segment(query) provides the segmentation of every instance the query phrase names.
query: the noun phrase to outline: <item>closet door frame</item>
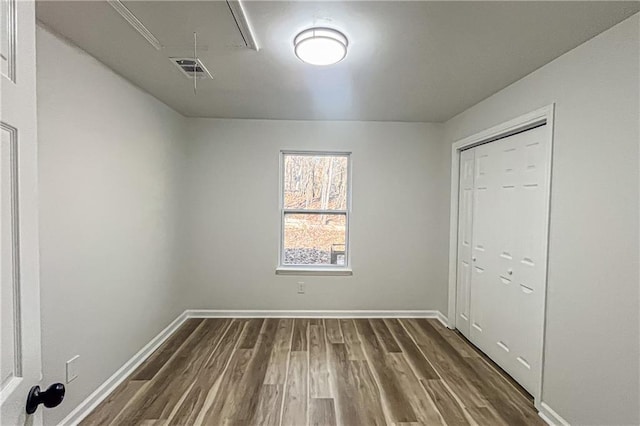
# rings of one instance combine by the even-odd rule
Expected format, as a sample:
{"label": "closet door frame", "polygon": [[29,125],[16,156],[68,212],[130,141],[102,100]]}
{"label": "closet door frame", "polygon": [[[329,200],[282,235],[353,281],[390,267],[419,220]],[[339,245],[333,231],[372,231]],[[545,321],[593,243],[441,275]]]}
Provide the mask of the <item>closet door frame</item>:
{"label": "closet door frame", "polygon": [[547,140],[546,161],[548,165],[546,179],[547,185],[546,192],[545,245],[546,261],[544,266],[545,272],[545,281],[542,287],[542,294],[544,310],[543,317],[541,351],[539,355],[540,375],[534,396],[535,406],[540,412],[542,405],[542,386],[544,367],[544,343],[546,332],[546,316],[547,304],[546,297],[548,277],[548,253],[551,189],[551,181],[555,104],[551,104],[455,142],[452,146],[451,167],[450,231],[449,244],[449,264],[448,325],[450,329],[455,329],[457,313],[456,307],[457,291],[459,204],[460,155],[463,150],[487,143],[533,128],[544,125],[548,128],[546,134]]}

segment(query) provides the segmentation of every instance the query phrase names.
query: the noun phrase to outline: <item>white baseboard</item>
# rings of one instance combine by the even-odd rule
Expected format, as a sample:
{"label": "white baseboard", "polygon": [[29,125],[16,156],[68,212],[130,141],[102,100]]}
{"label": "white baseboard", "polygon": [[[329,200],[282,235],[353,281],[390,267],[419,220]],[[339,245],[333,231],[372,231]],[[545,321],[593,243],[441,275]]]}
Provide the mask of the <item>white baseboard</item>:
{"label": "white baseboard", "polygon": [[112,392],[173,333],[178,329],[186,319],[191,318],[429,318],[438,319],[443,325],[447,327],[447,319],[440,311],[426,310],[411,311],[407,310],[394,311],[380,310],[320,310],[316,311],[304,310],[187,310],[181,314],[101,385],[60,422],[58,426],[69,426],[76,425],[101,403]]}
{"label": "white baseboard", "polygon": [[130,359],[71,412],[58,424],[66,426],[76,425],[81,421],[92,411],[123,382],[141,364],[169,337],[178,329],[187,318],[186,312],[183,312]]}
{"label": "white baseboard", "polygon": [[447,326],[447,319],[441,312],[433,310],[208,310],[207,310],[188,310],[184,313],[190,318],[430,318],[437,319],[445,326]]}
{"label": "white baseboard", "polygon": [[439,311],[435,311],[436,313],[436,317],[445,327],[449,328],[454,329],[454,327],[450,327],[447,317]]}
{"label": "white baseboard", "polygon": [[569,426],[571,425],[556,412],[544,402],[541,402],[540,405],[539,415],[548,425],[553,426]]}

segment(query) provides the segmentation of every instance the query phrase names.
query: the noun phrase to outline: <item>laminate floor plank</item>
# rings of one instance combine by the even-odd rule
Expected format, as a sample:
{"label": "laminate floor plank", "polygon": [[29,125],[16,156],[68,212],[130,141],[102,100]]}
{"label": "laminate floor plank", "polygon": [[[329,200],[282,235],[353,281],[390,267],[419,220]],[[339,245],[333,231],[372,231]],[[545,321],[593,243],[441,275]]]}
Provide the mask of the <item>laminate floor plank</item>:
{"label": "laminate floor plank", "polygon": [[384,425],[387,421],[384,411],[383,400],[378,384],[377,384],[369,364],[365,361],[350,361],[348,378],[349,377],[353,396],[356,401],[356,409],[363,420],[361,423],[351,423],[351,424],[374,425]]}
{"label": "laminate floor plank", "polygon": [[202,367],[213,354],[218,345],[222,340],[232,321],[231,319],[206,319],[204,324],[208,323],[212,325],[207,328],[208,332],[200,343],[195,347],[191,353],[183,353],[184,358],[178,358],[185,363],[176,363],[163,373],[171,378],[167,382],[163,379],[156,381],[156,377],[160,375],[159,372],[149,383],[149,390],[166,383],[166,392],[160,392],[151,405],[144,412],[145,419],[167,419],[180,399],[195,381]]}
{"label": "laminate floor plank", "polygon": [[280,419],[283,395],[283,385],[279,384],[263,384],[259,393],[257,408],[253,417],[248,423],[251,425],[277,426],[280,424]]}
{"label": "laminate floor plank", "polygon": [[309,411],[310,409],[309,418],[309,426],[337,426],[334,402],[333,398],[313,398],[310,400]]}
{"label": "laminate floor plank", "polygon": [[386,422],[379,391],[366,362],[349,360],[346,344],[330,344],[329,349],[329,357],[332,374],[332,388],[336,397],[334,399],[337,423],[343,425],[384,425]]}
{"label": "laminate floor plank", "polygon": [[82,421],[82,425],[89,426],[96,426],[109,425],[113,419],[113,413],[117,413],[121,411],[130,400],[143,385],[147,383],[147,381],[134,380],[128,380],[120,385],[116,390],[91,413]]}
{"label": "laminate floor plank", "polygon": [[291,351],[287,379],[285,387],[284,405],[282,416],[282,426],[292,426],[307,425],[308,395],[308,354],[304,351]]}
{"label": "laminate floor plank", "polygon": [[280,319],[278,325],[278,329],[276,333],[275,340],[266,371],[264,384],[280,385],[284,385],[287,372],[287,362],[291,346],[294,320],[292,319]]}
{"label": "laminate floor plank", "polygon": [[345,346],[347,350],[349,360],[356,361],[361,361],[365,360],[364,354],[362,350],[360,339],[357,332],[353,319],[340,319],[340,325],[343,335]]}
{"label": "laminate floor plank", "polygon": [[264,322],[264,319],[248,319],[247,322],[246,329],[239,347],[241,349],[252,349],[255,345],[259,336],[262,326]]}
{"label": "laminate floor plank", "polygon": [[[427,334],[416,320],[411,319],[402,322],[408,333],[413,337],[421,351],[425,356],[438,374],[449,386],[466,407],[477,407],[490,405],[486,396],[475,387],[472,379],[465,375],[464,371],[468,369],[468,365],[463,357],[462,357],[443,339],[440,341],[435,341]],[[444,349],[442,345],[448,346]]]}
{"label": "laminate floor plank", "polygon": [[171,420],[171,424],[191,424],[195,422],[200,412],[204,406],[211,392],[217,392],[216,382],[223,374],[239,341],[239,338],[244,328],[245,323],[238,321],[233,321],[226,333],[222,339],[218,348],[207,361],[198,375],[193,385],[187,393],[185,398],[180,405],[176,413]]}
{"label": "laminate floor plank", "polygon": [[388,419],[391,423],[404,422],[413,422],[417,421],[416,415],[403,389],[388,360],[387,353],[378,338],[372,327],[370,320],[362,319],[354,320],[361,341],[363,350],[375,378],[380,388],[381,394],[383,398],[383,406],[388,414]]}
{"label": "laminate floor plank", "polygon": [[206,319],[188,320],[139,367],[82,421],[81,425],[170,426],[266,425],[279,426],[342,425],[346,426],[375,425],[543,425],[528,394],[499,368],[462,337],[434,320],[420,319],[253,319]]}
{"label": "laminate floor plank", "polygon": [[495,411],[495,410],[489,407],[466,407],[465,409],[471,418],[479,425],[486,425],[505,426],[509,426]]}
{"label": "laminate floor plank", "polygon": [[196,423],[207,425],[210,424],[218,424],[227,422],[232,412],[234,412],[236,403],[234,397],[238,389],[238,385],[241,381],[245,371],[253,355],[253,349],[242,349],[238,348],[234,352],[231,360],[222,378],[217,392],[213,397],[206,400],[211,404],[205,404],[205,408],[198,416]]}
{"label": "laminate floor plank", "polygon": [[464,413],[463,408],[458,403],[443,383],[439,380],[429,380],[421,382],[434,402],[438,410],[447,424],[460,425],[470,425]]}
{"label": "laminate floor plank", "polygon": [[398,342],[404,355],[411,366],[417,378],[421,380],[431,380],[440,378],[432,366],[419,349],[397,319],[386,319],[385,322],[391,332]]}
{"label": "laminate floor plank", "polygon": [[333,374],[331,375],[332,387],[336,396],[335,405],[337,422],[345,425],[360,424],[361,420],[356,409],[356,403],[355,399],[348,396],[353,390],[349,379],[350,369],[350,364],[346,347],[346,344],[331,344],[329,347],[329,356],[330,368]]}
{"label": "laminate floor plank", "polygon": [[391,353],[398,353],[403,352],[392,334],[389,330],[383,319],[371,319],[369,321],[373,330],[386,352]]}
{"label": "laminate floor plank", "polygon": [[331,398],[332,396],[329,381],[329,367],[327,357],[327,352],[325,332],[324,327],[320,325],[309,325],[308,339],[309,363],[309,382],[310,398]]}
{"label": "laminate floor plank", "polygon": [[488,364],[483,360],[479,358],[471,358],[467,361],[470,363],[470,369],[477,377],[477,387],[488,396],[488,399],[495,410],[505,422],[511,425],[545,425],[544,421],[538,416],[537,412],[531,403],[521,396],[521,395],[507,379],[499,374]]}
{"label": "laminate floor plank", "polygon": [[307,328],[309,323],[309,319],[299,318],[294,319],[294,328],[291,346],[291,351],[307,351]]}
{"label": "laminate floor plank", "polygon": [[[250,349],[239,348],[238,351],[248,351],[241,356],[243,361],[239,365],[242,370],[236,369],[232,387],[226,389],[224,397],[225,401],[220,410],[218,418],[232,424],[247,424],[253,417],[257,409],[260,391],[264,382],[268,358],[272,350],[277,330],[278,319],[267,319],[263,321],[254,347]],[[215,421],[216,417],[209,417],[205,419],[205,423]],[[217,399],[222,400],[224,395],[220,394]]]}
{"label": "laminate floor plank", "polygon": [[325,331],[326,329],[327,342],[331,344],[336,343],[344,343],[344,339],[340,325],[340,321],[337,319],[325,319],[324,321]]}
{"label": "laminate floor plank", "polygon": [[237,424],[246,424],[254,415],[257,407],[260,391],[264,382],[269,357],[272,351],[278,327],[279,320],[271,318],[265,320],[252,354],[252,356],[240,382],[235,385],[237,389],[236,392],[229,392],[234,394],[234,399],[240,402],[236,404],[236,410],[232,415],[231,422]]}
{"label": "laminate floor plank", "polygon": [[[422,385],[420,379],[416,376],[403,354],[397,353],[388,355],[389,361],[399,381],[399,385],[407,392],[405,394],[416,415],[416,419],[418,423],[426,425],[444,425],[445,423],[434,402]],[[411,422],[396,422],[399,423],[413,423]]]}
{"label": "laminate floor plank", "polygon": [[224,335],[226,328],[231,324],[231,319],[206,319],[189,337],[176,353],[158,372],[145,388],[143,392],[138,390],[131,403],[114,419],[116,424],[136,424],[144,420],[160,419],[164,416],[168,416],[198,373],[202,364],[206,361]]}
{"label": "laminate floor plank", "polygon": [[477,351],[473,350],[468,343],[464,340],[459,333],[453,332],[438,321],[433,322],[429,322],[438,333],[449,342],[450,345],[464,357],[478,357],[480,356]]}
{"label": "laminate floor plank", "polygon": [[176,352],[180,346],[184,343],[197,327],[201,325],[204,319],[200,318],[192,318],[186,320],[184,324],[151,355],[134,373],[131,377],[131,380],[151,380],[157,373],[168,361]]}

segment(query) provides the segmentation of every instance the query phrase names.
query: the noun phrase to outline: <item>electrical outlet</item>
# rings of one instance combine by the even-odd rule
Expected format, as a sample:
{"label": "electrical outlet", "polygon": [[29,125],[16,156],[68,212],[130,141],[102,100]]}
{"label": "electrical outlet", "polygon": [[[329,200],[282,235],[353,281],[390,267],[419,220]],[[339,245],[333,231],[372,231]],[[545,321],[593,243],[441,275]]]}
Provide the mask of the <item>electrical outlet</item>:
{"label": "electrical outlet", "polygon": [[305,292],[305,283],[303,282],[299,282],[297,283],[298,285],[297,290],[298,294],[304,294]]}
{"label": "electrical outlet", "polygon": [[72,358],[66,362],[66,382],[67,384],[71,382],[78,377],[78,365],[79,355],[77,355]]}

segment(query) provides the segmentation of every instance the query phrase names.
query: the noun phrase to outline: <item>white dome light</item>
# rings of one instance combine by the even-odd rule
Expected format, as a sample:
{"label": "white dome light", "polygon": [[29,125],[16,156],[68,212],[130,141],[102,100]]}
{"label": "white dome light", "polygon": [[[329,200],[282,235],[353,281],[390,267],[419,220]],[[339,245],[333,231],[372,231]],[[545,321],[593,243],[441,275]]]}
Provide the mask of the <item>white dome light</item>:
{"label": "white dome light", "polygon": [[341,33],[335,30],[326,28],[311,28],[300,33],[294,38],[295,53],[298,58],[304,62],[314,65],[322,66],[331,65],[341,61],[346,55],[348,42],[346,37]]}

